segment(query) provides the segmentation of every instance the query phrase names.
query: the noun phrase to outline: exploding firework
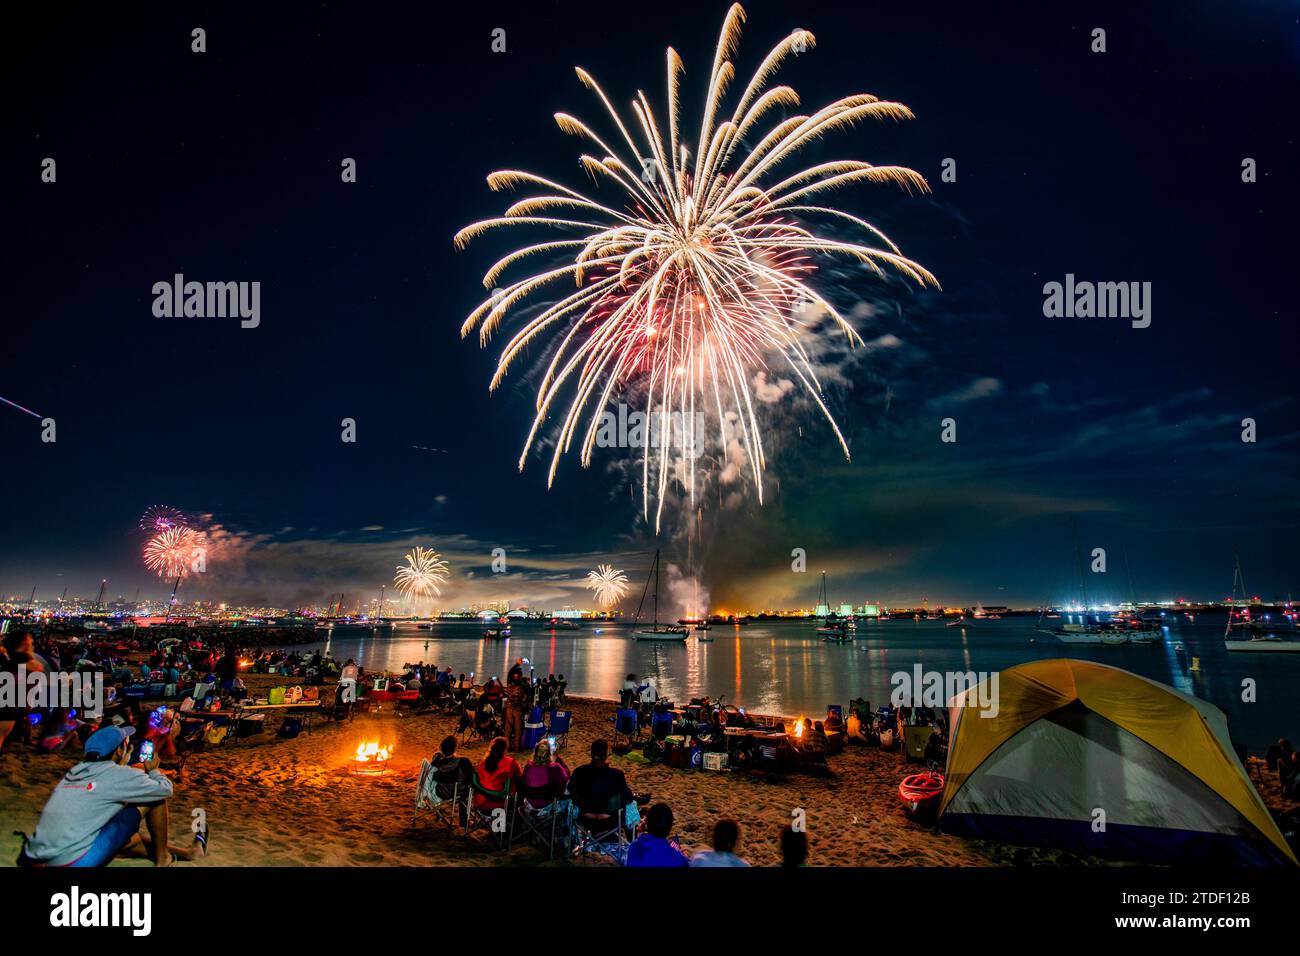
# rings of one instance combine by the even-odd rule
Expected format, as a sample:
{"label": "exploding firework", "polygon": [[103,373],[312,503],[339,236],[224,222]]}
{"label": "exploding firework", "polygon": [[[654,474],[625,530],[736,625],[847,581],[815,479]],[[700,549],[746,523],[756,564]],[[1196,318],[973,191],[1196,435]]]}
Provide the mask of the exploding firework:
{"label": "exploding firework", "polygon": [[603,607],[608,608],[616,604],[628,590],[628,580],[625,573],[608,565],[602,564],[595,569],[589,572],[587,576],[587,587],[593,591],[597,600]]}
{"label": "exploding firework", "polygon": [[[796,29],[766,56],[728,115],[723,108],[745,11],[733,4],[725,19],[708,82],[694,155],[681,132],[678,87],[684,64],[672,48],[667,51],[667,122],[663,127],[641,91],[631,105],[633,120],[625,123],[593,76],[577,67],[578,79],[597,96],[617,131],[617,149],[572,114],[554,114],[561,130],[594,143],[597,155],[583,154],[579,163],[592,178],[624,194],[610,206],[541,176],[517,170],[497,171],[487,178],[491,190],[531,187],[541,191],[510,206],[503,216],[474,223],[455,235],[458,248],[491,229],[533,224],[577,231],[578,236],[524,246],[497,261],[483,278],[484,288],[493,289],[506,271],[528,257],[562,255],[565,263],[502,286],[472,312],[462,325],[462,337],[477,329],[484,345],[510,311],[526,303],[537,305],[504,347],[490,387],[498,388],[514,360],[548,331],[558,340],[538,387],[535,417],[518,463],[521,470],[544,422],[556,410],[560,423],[547,479],[553,484],[560,458],[581,431],[580,461],[589,466],[603,411],[623,389],[645,394],[646,411],[662,422],[683,422],[677,443],[694,448],[696,414],[708,414],[727,450],[729,419],[762,503],[762,474],[766,464],[752,387],[771,361],[788,368],[827,418],[846,457],[849,448],[825,403],[807,346],[827,315],[852,345],[863,342],[852,326],[810,282],[815,257],[845,256],[882,276],[890,269],[924,286],[938,282],[875,227],[859,217],[820,202],[819,194],[856,183],[893,183],[907,190],[929,191],[924,178],[911,169],[852,160],[832,160],[778,175],[777,168],[823,136],[870,118],[900,120],[913,116],[907,106],[865,94],[849,95],[807,115],[778,116],[800,103],[793,88],[766,84],[784,59],[814,46],[813,34]],[[672,425],[658,429],[657,446],[642,458],[642,511],[648,519],[654,486],[656,529],[663,511]],[[828,237],[804,223],[827,221],[860,232],[853,242]],[[532,304],[530,297],[565,279],[577,287],[558,300]],[[694,468],[687,482],[694,497]]]}
{"label": "exploding firework", "polygon": [[448,574],[448,565],[436,551],[417,546],[405,556],[406,564],[398,566],[395,577],[395,584],[400,593],[407,598],[425,598],[440,594],[440,585],[446,581]]}
{"label": "exploding firework", "polygon": [[144,548],[143,556],[146,567],[163,578],[183,578],[195,567],[195,562],[202,559],[204,540],[201,534],[187,527],[168,527],[149,539]]}
{"label": "exploding firework", "polygon": [[169,529],[187,526],[193,524],[181,511],[166,505],[155,505],[147,509],[140,518],[139,527],[142,532],[151,535],[155,535]]}

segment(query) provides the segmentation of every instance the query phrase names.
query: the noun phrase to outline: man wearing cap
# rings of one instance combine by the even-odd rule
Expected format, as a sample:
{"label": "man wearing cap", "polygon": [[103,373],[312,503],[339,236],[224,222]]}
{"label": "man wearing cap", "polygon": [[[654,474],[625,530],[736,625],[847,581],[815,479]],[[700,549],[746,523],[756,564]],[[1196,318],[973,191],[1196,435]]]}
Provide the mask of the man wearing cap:
{"label": "man wearing cap", "polygon": [[[178,859],[191,860],[206,854],[207,827],[198,832],[191,848],[169,846],[167,840],[169,821],[167,801],[173,794],[173,783],[158,770],[158,757],[153,754],[141,769],[129,765],[133,727],[109,725],[93,733],[85,742],[83,761],[73,766],[56,786],[42,811],[35,833],[23,851],[19,864],[66,867],[95,867],[107,865],[119,852],[153,859],[155,865],[166,866]],[[139,833],[142,817],[147,824],[149,838]]]}

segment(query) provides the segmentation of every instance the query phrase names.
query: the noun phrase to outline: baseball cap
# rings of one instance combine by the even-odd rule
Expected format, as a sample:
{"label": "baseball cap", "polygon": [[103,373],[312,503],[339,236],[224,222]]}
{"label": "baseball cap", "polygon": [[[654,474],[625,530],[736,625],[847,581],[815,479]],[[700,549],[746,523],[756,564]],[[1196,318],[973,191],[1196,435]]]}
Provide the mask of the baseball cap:
{"label": "baseball cap", "polygon": [[84,751],[87,756],[100,759],[110,756],[120,747],[123,742],[135,733],[134,727],[105,726],[91,734],[84,743]]}

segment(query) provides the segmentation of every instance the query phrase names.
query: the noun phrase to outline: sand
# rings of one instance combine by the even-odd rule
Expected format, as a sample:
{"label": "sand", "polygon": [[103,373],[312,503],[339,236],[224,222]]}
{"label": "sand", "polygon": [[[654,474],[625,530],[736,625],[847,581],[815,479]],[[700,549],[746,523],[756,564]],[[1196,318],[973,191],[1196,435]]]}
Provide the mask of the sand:
{"label": "sand", "polygon": [[[412,825],[415,784],[420,763],[455,726],[455,717],[394,711],[389,704],[382,712],[337,723],[317,720],[310,733],[285,741],[269,733],[192,753],[176,781],[176,794],[171,802],[173,842],[186,839],[191,811],[203,808],[212,831],[210,854],[199,866],[426,866],[547,865],[546,852],[526,845],[499,851],[482,835],[467,837],[436,823],[427,812]],[[833,866],[969,866],[1089,863],[1057,852],[964,840],[913,822],[904,814],[895,791],[901,778],[918,767],[900,755],[852,745],[830,759],[827,776],[672,769],[612,755],[611,763],[625,771],[633,790],[670,803],[676,817],[675,833],[685,849],[705,849],[715,820],[726,815],[738,821],[742,831],[741,855],[757,866],[779,863],[779,833],[798,809],[806,812],[811,864]],[[21,842],[13,830],[32,831],[49,791],[77,757],[73,755],[42,755],[13,743],[0,756],[0,865],[13,865]],[[561,753],[572,768],[586,761],[588,748],[595,736],[610,737],[612,705],[607,701],[570,699],[575,724]],[[388,773],[373,777],[349,773],[348,758],[359,743],[370,740],[395,746]],[[284,680],[254,675],[246,679],[254,693]],[[460,751],[477,762],[486,750],[484,742],[466,742]],[[582,858],[578,865],[609,865],[597,858]],[[141,861],[118,861],[113,865],[149,865]],[[279,719],[267,717],[271,730]]]}

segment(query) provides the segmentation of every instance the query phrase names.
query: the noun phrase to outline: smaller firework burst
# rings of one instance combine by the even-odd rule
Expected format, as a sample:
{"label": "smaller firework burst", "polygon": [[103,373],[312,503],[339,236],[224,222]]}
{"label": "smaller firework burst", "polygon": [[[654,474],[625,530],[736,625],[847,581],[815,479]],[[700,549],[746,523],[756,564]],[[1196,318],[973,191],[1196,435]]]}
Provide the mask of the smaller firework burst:
{"label": "smaller firework burst", "polygon": [[587,578],[587,587],[593,591],[599,603],[606,608],[612,607],[625,595],[629,587],[627,577],[622,571],[605,564],[600,564],[596,569],[589,572]]}
{"label": "smaller firework burst", "polygon": [[156,535],[171,529],[186,527],[192,524],[182,512],[172,507],[165,505],[154,505],[147,509],[140,518],[139,527],[142,532],[151,535]]}
{"label": "smaller firework burst", "polygon": [[406,564],[397,567],[395,582],[398,591],[406,598],[425,598],[440,594],[440,585],[444,583],[448,576],[448,565],[435,550],[417,546],[405,556]]}
{"label": "smaller firework burst", "polygon": [[149,539],[144,548],[143,556],[146,567],[163,578],[183,578],[190,572],[194,562],[203,550],[203,536],[189,527],[177,526],[162,530]]}

